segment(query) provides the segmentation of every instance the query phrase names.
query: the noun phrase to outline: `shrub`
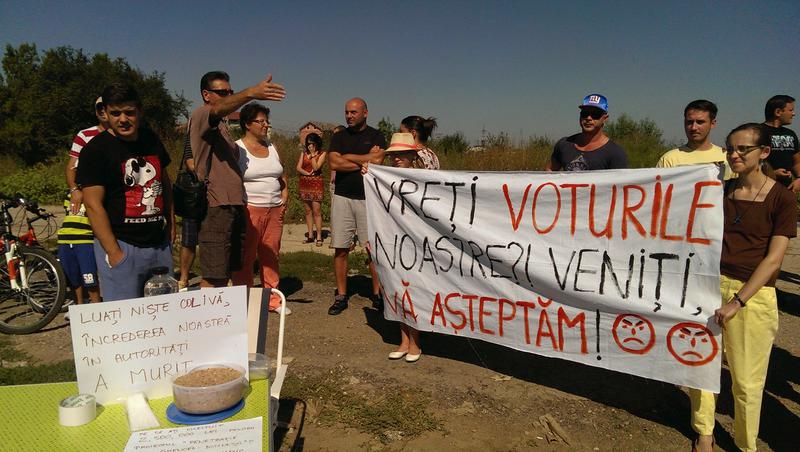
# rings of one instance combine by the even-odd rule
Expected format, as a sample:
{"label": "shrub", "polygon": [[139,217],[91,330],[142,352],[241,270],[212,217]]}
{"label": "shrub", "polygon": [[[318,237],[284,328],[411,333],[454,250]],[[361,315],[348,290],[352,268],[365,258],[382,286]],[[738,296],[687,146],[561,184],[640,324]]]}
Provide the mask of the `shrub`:
{"label": "shrub", "polygon": [[453,134],[445,135],[439,138],[432,139],[429,143],[430,147],[435,150],[438,154],[459,154],[464,153],[468,150],[469,145],[461,131]]}
{"label": "shrub", "polygon": [[663,140],[662,132],[653,120],[646,118],[637,121],[632,119],[626,114],[622,114],[620,117],[606,125],[606,133],[627,151],[630,168],[654,167],[661,155],[668,150]]}
{"label": "shrub", "polygon": [[17,171],[0,179],[0,192],[10,195],[19,193],[28,198],[39,201],[40,203],[59,204],[63,201],[67,189],[64,173],[68,158],[67,154]]}

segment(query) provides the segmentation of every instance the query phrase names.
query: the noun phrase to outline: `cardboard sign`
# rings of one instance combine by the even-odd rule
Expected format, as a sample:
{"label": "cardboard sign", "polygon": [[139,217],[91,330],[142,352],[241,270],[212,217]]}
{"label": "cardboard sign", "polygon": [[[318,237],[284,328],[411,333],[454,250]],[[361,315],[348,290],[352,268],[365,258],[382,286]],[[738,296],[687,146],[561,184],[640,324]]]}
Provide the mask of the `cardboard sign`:
{"label": "cardboard sign", "polygon": [[133,432],[123,452],[140,452],[221,451],[259,452],[263,451],[263,417],[250,419],[177,428]]}
{"label": "cardboard sign", "polygon": [[374,165],[364,179],[372,254],[387,298],[384,317],[403,322],[417,329],[476,338],[525,351],[716,392],[719,388],[721,336],[711,317],[720,304],[719,267],[723,227],[722,186],[715,166],[558,173],[461,172],[402,169]]}
{"label": "cardboard sign", "polygon": [[203,290],[103,303],[70,306],[71,332],[78,384],[80,393],[94,394],[99,404],[118,403],[118,399],[142,391],[151,399],[171,395],[171,382],[174,377],[196,366],[207,363],[231,363],[248,369],[246,312],[247,306],[247,287],[239,286]]}

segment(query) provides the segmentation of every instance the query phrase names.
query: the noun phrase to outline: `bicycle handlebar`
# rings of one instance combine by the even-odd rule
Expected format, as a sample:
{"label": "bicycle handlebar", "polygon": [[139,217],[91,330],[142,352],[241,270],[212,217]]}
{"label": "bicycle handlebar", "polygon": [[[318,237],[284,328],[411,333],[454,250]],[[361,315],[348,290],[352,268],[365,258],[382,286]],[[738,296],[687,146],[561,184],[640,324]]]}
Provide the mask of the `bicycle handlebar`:
{"label": "bicycle handlebar", "polygon": [[0,193],[0,202],[5,202],[6,206],[11,208],[18,207],[24,207],[29,212],[42,218],[49,218],[55,215],[44,209],[40,208],[37,201],[33,200],[26,200],[22,195],[18,193],[12,196],[7,195],[3,193]]}

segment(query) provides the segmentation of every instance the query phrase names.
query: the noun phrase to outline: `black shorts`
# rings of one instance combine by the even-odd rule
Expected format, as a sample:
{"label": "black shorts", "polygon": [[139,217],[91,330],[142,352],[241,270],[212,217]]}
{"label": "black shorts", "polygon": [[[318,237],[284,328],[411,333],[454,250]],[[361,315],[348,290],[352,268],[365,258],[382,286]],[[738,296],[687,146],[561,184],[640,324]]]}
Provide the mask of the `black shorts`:
{"label": "black shorts", "polygon": [[244,206],[229,206],[209,207],[207,214],[200,226],[198,235],[200,248],[200,266],[203,279],[230,279],[232,272],[242,269],[246,216]]}
{"label": "black shorts", "polygon": [[198,244],[198,225],[196,220],[184,218],[181,223],[181,246],[184,247],[195,248]]}

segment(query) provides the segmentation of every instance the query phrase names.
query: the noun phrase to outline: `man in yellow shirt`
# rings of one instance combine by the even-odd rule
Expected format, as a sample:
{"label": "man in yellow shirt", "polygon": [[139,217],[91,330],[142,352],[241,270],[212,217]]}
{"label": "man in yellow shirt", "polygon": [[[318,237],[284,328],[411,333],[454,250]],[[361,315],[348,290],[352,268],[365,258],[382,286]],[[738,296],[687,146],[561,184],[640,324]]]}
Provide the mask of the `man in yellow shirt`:
{"label": "man in yellow shirt", "polygon": [[710,139],[710,132],[716,125],[717,106],[713,102],[706,100],[696,100],[689,103],[684,110],[684,128],[688,143],[680,147],[666,152],[657,162],[656,167],[673,167],[685,165],[708,163],[723,163],[725,167],[725,180],[729,179],[732,173],[727,163],[725,151],[720,147],[712,143]]}

